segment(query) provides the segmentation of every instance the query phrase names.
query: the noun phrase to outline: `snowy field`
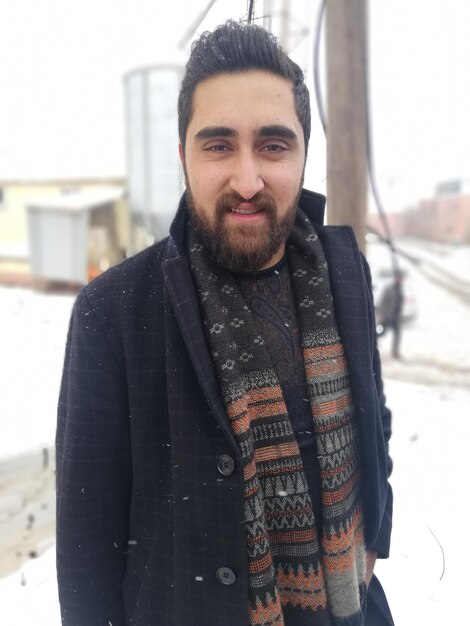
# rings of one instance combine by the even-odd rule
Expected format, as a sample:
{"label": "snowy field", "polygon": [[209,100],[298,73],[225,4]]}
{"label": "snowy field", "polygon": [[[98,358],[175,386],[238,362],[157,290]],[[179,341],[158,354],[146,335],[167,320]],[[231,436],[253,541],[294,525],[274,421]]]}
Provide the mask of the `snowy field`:
{"label": "snowy field", "polygon": [[[460,275],[459,292],[444,288],[410,266],[406,265],[418,305],[418,318],[405,329],[403,337],[403,361],[395,362],[389,358],[389,339],[385,337],[382,344],[387,400],[394,413],[394,432],[391,450],[395,465],[392,483],[395,494],[395,512],[391,559],[378,563],[376,570],[387,592],[397,626],[436,625],[470,626],[470,619],[464,615],[467,581],[466,562],[468,556],[463,525],[469,517],[468,499],[469,485],[465,463],[470,439],[470,339],[469,302],[465,297],[466,281],[470,273],[470,250],[438,246],[423,247],[414,241],[403,244],[408,252],[417,251],[454,275]],[[60,626],[56,587],[53,538],[53,482],[51,475],[53,460],[47,451],[54,438],[56,405],[68,320],[73,300],[72,296],[40,294],[30,290],[0,287],[0,372],[2,383],[0,422],[2,437],[0,441],[0,626]],[[386,263],[389,257],[380,245],[369,245],[369,258],[373,267]],[[32,552],[39,558],[27,558]],[[449,287],[455,285],[449,277]]]}
{"label": "snowy field", "polygon": [[468,553],[463,526],[469,518],[468,450],[470,438],[470,389],[418,385],[386,380],[387,398],[394,414],[394,431],[391,452],[395,463],[391,481],[395,500],[394,521],[390,560],[378,562],[376,572],[386,591],[397,626],[470,626],[470,619],[464,607],[468,584],[467,571]]}
{"label": "snowy field", "polygon": [[36,446],[53,441],[55,434],[56,410],[67,328],[74,296],[46,295],[27,289],[0,286],[0,379],[2,383],[0,424],[2,435],[0,439],[0,458],[22,452]]}

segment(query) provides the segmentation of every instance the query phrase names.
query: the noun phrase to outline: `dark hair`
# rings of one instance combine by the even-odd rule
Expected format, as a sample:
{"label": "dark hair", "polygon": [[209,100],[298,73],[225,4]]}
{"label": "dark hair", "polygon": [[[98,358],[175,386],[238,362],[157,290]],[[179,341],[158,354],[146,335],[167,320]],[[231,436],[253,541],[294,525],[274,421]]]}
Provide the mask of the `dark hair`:
{"label": "dark hair", "polygon": [[259,26],[243,24],[230,20],[211,32],[205,31],[199,39],[192,44],[190,57],[187,63],[178,99],[178,125],[180,141],[184,150],[187,130],[192,114],[193,94],[198,84],[212,76],[224,73],[236,73],[252,70],[262,70],[281,76],[292,83],[296,112],[303,129],[305,144],[305,155],[307,152],[311,123],[309,94],[301,68],[286,55],[273,35]]}

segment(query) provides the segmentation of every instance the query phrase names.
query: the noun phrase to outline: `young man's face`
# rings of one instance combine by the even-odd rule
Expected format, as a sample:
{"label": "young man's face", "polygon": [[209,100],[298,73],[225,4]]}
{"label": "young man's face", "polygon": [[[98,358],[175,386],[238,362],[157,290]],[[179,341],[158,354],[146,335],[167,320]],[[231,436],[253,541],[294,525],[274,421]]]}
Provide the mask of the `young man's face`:
{"label": "young man's face", "polygon": [[303,130],[296,113],[292,86],[289,81],[271,73],[257,70],[235,74],[221,74],[204,81],[197,86],[193,96],[192,116],[187,130],[184,156],[180,145],[180,152],[185,170],[189,208],[211,254],[222,264],[234,271],[263,269],[271,266],[281,259],[285,248],[285,242],[293,223],[298,198],[302,185],[305,157]]}

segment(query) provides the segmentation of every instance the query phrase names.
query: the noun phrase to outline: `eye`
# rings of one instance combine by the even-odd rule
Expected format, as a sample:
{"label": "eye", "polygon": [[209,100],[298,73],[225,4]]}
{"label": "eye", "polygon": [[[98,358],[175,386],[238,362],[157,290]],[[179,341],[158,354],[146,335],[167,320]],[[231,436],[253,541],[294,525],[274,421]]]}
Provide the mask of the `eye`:
{"label": "eye", "polygon": [[262,147],[262,151],[273,153],[278,153],[282,152],[287,151],[287,147],[283,145],[272,143],[274,144],[268,144]]}
{"label": "eye", "polygon": [[216,144],[204,148],[204,151],[215,152],[225,152],[229,150],[228,146],[221,144]]}

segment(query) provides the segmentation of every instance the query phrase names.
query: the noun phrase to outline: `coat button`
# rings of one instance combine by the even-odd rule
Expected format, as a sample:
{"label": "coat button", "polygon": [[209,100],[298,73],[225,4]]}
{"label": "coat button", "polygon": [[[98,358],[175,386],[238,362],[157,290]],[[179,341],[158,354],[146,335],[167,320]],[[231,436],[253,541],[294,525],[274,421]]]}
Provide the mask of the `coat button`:
{"label": "coat button", "polygon": [[233,458],[228,455],[224,454],[217,457],[217,468],[220,473],[224,476],[229,476],[233,474],[235,466],[235,462]]}
{"label": "coat button", "polygon": [[235,574],[232,569],[226,567],[222,567],[216,570],[216,574],[217,580],[221,583],[225,585],[231,585],[235,582],[236,578]]}

